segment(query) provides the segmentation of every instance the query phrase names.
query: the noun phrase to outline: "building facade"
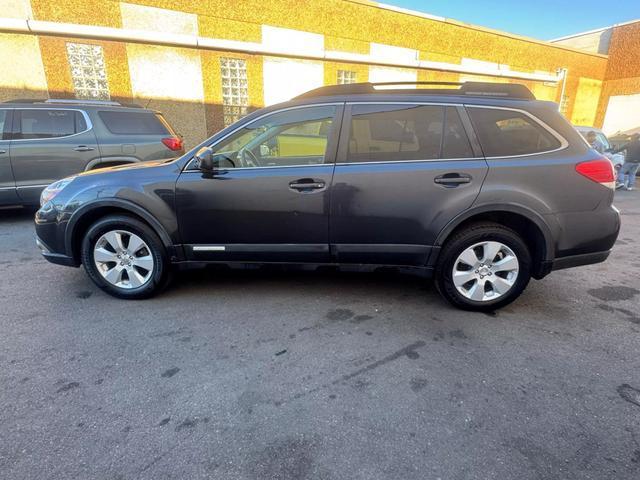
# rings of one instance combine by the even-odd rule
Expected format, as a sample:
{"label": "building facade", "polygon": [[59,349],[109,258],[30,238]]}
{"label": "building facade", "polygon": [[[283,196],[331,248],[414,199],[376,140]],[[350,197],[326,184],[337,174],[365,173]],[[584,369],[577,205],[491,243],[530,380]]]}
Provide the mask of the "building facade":
{"label": "building facade", "polygon": [[570,36],[555,40],[554,44],[562,45],[581,49],[585,51],[607,55],[607,66],[603,80],[600,98],[595,120],[595,124],[602,127],[609,134],[632,131],[640,129],[640,20],[630,22]]}
{"label": "building facade", "polygon": [[599,126],[609,118],[608,101],[622,95],[640,93],[637,62],[627,62],[632,48],[637,59],[640,24],[630,24],[630,31],[613,29],[606,52],[565,41],[550,43],[465,24],[456,21],[361,0],[129,0],[125,2],[110,0],[0,0],[0,60],[6,68],[0,69],[0,101],[21,98],[88,98],[133,102],[162,111],[190,147],[255,108],[283,101],[307,90],[328,84],[368,81],[439,81],[456,82],[474,80],[525,83],[538,98],[559,102],[562,111],[574,124]]}

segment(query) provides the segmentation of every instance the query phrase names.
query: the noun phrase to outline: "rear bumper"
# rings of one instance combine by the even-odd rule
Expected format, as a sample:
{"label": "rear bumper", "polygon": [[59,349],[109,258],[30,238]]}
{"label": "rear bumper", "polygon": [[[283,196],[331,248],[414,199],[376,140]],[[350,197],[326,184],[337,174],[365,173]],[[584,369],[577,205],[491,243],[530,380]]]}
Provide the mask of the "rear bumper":
{"label": "rear bumper", "polygon": [[552,262],[552,270],[557,270],[604,262],[609,256],[612,250],[606,250],[608,251],[597,252],[558,258]]}
{"label": "rear bumper", "polygon": [[612,250],[608,250],[604,251],[568,256],[554,259],[556,260],[543,262],[541,278],[552,271],[599,263],[604,262],[609,256]]}

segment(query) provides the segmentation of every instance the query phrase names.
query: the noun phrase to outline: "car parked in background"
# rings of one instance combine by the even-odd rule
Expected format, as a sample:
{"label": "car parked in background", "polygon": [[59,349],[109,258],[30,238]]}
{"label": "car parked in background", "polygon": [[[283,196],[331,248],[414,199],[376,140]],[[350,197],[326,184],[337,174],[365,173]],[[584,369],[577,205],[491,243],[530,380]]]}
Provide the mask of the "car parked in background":
{"label": "car parked in background", "polygon": [[613,153],[611,152],[614,148],[608,138],[602,130],[593,127],[583,126],[575,126],[576,130],[586,139],[588,133],[592,131],[596,134],[596,138],[604,145],[605,149],[604,155],[611,161],[616,171],[617,172],[624,163],[624,155],[621,153]]}
{"label": "car parked in background", "polygon": [[50,262],[70,266],[82,265],[99,288],[120,298],[145,298],[158,292],[169,280],[172,268],[200,266],[210,263],[277,263],[406,267],[433,276],[438,289],[452,304],[465,309],[494,310],[518,298],[532,277],[539,280],[554,270],[605,261],[621,227],[619,213],[613,206],[614,178],[610,161],[589,147],[559,112],[555,103],[539,101],[523,85],[466,83],[456,88],[414,88],[378,89],[389,85],[368,83],[323,87],[284,103],[258,110],[211,137],[180,158],[84,173],[47,187],[35,219],[39,247]]}
{"label": "car parked in background", "polygon": [[0,205],[38,205],[42,189],[56,180],[84,171],[125,164],[176,157],[184,153],[183,142],[159,112],[135,106],[126,106],[116,102],[105,101],[58,100],[20,100],[0,103]]}

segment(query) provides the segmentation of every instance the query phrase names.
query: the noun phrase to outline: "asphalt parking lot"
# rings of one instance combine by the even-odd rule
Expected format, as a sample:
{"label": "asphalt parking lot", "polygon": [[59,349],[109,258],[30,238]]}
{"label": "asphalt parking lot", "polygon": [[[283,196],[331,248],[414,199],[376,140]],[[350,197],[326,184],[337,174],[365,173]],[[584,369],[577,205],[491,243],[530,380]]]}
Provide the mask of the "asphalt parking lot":
{"label": "asphalt parking lot", "polygon": [[605,264],[554,273],[541,282],[534,281],[518,302],[492,315],[458,312],[441,301],[431,284],[419,278],[388,273],[363,274],[330,272],[210,271],[178,276],[172,288],[157,299],[135,302],[112,299],[93,287],[83,271],[54,266],[42,260],[33,242],[32,212],[0,210],[0,477],[8,479],[492,479],[640,479],[640,192],[618,192],[616,203],[623,213],[623,229],[611,259]]}

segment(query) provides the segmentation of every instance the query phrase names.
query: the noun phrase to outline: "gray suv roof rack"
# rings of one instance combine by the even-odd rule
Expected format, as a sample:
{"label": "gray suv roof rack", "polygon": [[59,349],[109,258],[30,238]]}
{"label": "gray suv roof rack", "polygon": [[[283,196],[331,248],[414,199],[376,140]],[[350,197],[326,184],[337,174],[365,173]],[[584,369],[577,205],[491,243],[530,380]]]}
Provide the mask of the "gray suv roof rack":
{"label": "gray suv roof rack", "polygon": [[141,105],[133,103],[124,103],[115,101],[97,100],[69,99],[12,99],[1,103],[10,104],[40,104],[38,103],[51,104],[76,105],[99,106],[118,106],[132,108],[143,108]]}
{"label": "gray suv roof rack", "polygon": [[121,103],[115,101],[97,100],[68,99],[48,99],[43,103],[49,103],[72,104],[88,104],[95,105],[116,106],[121,106]]}
{"label": "gray suv roof rack", "polygon": [[[379,94],[392,93],[442,95],[458,95],[471,96],[494,97],[523,100],[535,100],[535,97],[527,87],[521,84],[512,84],[481,82],[439,82],[410,81],[406,82],[383,82],[373,83],[369,82],[338,85],[324,86],[299,95],[297,99],[325,96],[361,94]],[[414,88],[421,85],[428,86],[450,86],[459,88]],[[403,87],[414,87],[412,88],[401,88]]]}

